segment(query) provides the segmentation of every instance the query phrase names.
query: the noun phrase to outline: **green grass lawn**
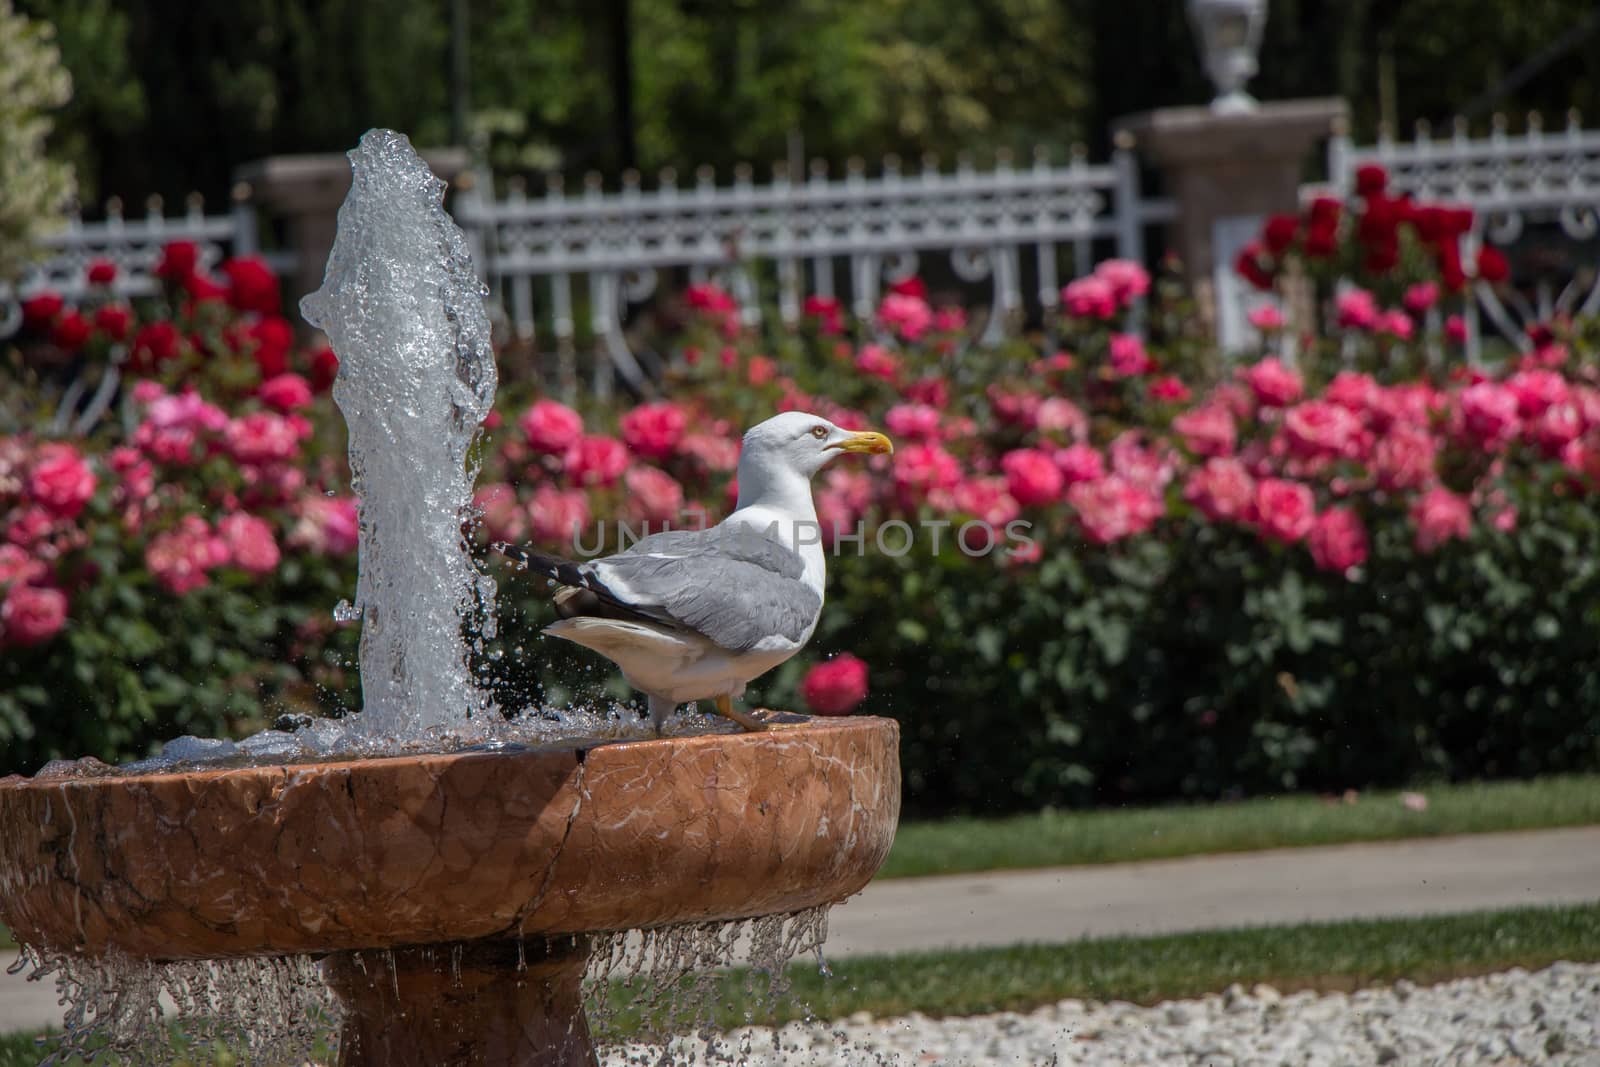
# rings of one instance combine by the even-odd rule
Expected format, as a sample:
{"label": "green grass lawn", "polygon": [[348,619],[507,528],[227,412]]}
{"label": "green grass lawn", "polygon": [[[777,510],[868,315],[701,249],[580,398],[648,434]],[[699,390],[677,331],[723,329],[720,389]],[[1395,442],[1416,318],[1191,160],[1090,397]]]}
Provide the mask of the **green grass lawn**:
{"label": "green grass lawn", "polygon": [[1050,866],[1123,862],[1201,854],[1456,834],[1600,824],[1600,775],[1551,777],[1528,781],[1438,786],[1419,791],[1428,801],[1426,811],[1407,810],[1397,792],[1362,793],[1353,804],[1302,795],[1213,804],[1140,809],[1050,812],[999,819],[960,819],[902,824],[880,878]]}
{"label": "green grass lawn", "polygon": [[[1346,989],[1403,978],[1423,983],[1520,967],[1537,968],[1559,960],[1600,961],[1600,905],[1523,909],[1417,919],[1360,921],[1085,941],[1064,945],[930,952],[837,961],[834,978],[822,978],[814,964],[795,964],[788,972],[793,994],[774,1003],[752,992],[748,974],[735,970],[720,977],[713,1000],[717,1023],[726,1028],[754,1020],[772,1024],[810,1014],[831,1020],[864,1010],[882,1018],[917,1011],[933,1016],[978,1014],[1001,1010],[1023,1011],[1066,998],[1152,1002],[1219,991],[1234,983],[1268,983],[1285,992],[1298,989]],[[0,1036],[0,1067],[21,1067],[37,1063],[40,1054],[33,1035]],[[611,998],[623,1030],[638,1025],[626,1010],[628,991],[615,986]]]}

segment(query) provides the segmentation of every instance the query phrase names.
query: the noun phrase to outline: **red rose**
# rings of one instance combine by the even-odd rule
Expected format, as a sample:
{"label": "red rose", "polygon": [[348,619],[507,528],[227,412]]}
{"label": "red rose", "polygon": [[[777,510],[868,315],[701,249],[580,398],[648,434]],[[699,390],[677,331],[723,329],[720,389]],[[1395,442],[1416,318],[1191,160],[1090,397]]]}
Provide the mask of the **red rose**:
{"label": "red rose", "polygon": [[226,301],[229,291],[210,277],[197,273],[192,273],[182,277],[179,281],[183,288],[196,304],[219,303]]}
{"label": "red rose", "polygon": [[1317,259],[1330,258],[1337,250],[1337,222],[1325,224],[1313,223],[1308,229],[1304,245],[1304,252],[1308,257]]}
{"label": "red rose", "polygon": [[1234,263],[1235,271],[1258,290],[1269,291],[1273,288],[1273,277],[1261,262],[1260,257],[1264,250],[1258,242],[1249,242],[1238,254]]}
{"label": "red rose", "polygon": [[279,313],[281,296],[277,277],[264,260],[257,256],[234,257],[223,264],[222,271],[230,282],[229,302],[236,310],[275,315]]}
{"label": "red rose", "polygon": [[114,282],[118,272],[117,264],[109,259],[102,258],[90,262],[86,271],[86,277],[88,282],[93,285],[110,285]]}
{"label": "red rose", "polygon": [[0,636],[6,644],[27,647],[43,644],[55,636],[64,627],[67,611],[67,599],[60,590],[17,583],[10,586],[0,607]]}
{"label": "red rose", "polygon": [[328,391],[336,379],[340,361],[331,347],[324,346],[310,356],[310,381],[314,391],[320,393]]}
{"label": "red rose", "polygon": [[310,405],[312,397],[311,387],[303,377],[293,373],[284,373],[266,380],[258,387],[257,395],[265,405],[283,414],[302,409]]}
{"label": "red rose", "polygon": [[1322,569],[1344,574],[1367,560],[1369,549],[1367,533],[1358,515],[1348,508],[1332,508],[1317,517],[1308,538],[1309,546],[1315,564]]}
{"label": "red rose", "polygon": [[190,241],[173,241],[164,246],[161,256],[153,271],[156,276],[171,281],[180,282],[195,272],[199,261],[199,250],[197,245]]}
{"label": "red rose", "polygon": [[1446,241],[1439,245],[1435,254],[1442,284],[1452,292],[1458,292],[1465,288],[1467,279],[1462,265],[1459,247],[1455,241]]}
{"label": "red rose", "polygon": [[830,660],[814,665],[807,673],[801,685],[801,694],[813,711],[822,715],[847,715],[866,699],[868,684],[868,670],[865,662],[847,652]]}
{"label": "red rose", "polygon": [[925,283],[919,276],[914,275],[910,277],[890,284],[889,289],[891,293],[915,298],[926,301],[927,297],[927,291]]}
{"label": "red rose", "polygon": [[58,347],[69,352],[77,351],[87,342],[92,332],[92,327],[89,321],[76,310],[65,312],[55,323],[52,332],[52,342]]}
{"label": "red rose", "polygon": [[293,330],[288,320],[276,315],[267,315],[250,325],[244,335],[255,344],[252,353],[262,379],[270,379],[286,372],[288,368],[288,354],[293,342]]}
{"label": "red rose", "polygon": [[180,352],[181,337],[175,325],[169,320],[164,319],[144,325],[135,336],[129,363],[129,368],[138,373],[153,373],[159,365],[176,357]]}
{"label": "red rose", "polygon": [[96,477],[72,445],[61,443],[42,445],[38,450],[30,471],[27,485],[29,497],[51,515],[61,519],[75,518],[92,497],[96,487]]}
{"label": "red rose", "polygon": [[687,420],[682,410],[676,405],[669,402],[658,402],[639,406],[628,412],[621,420],[621,434],[628,447],[638,454],[662,461],[674,454],[686,428]]}
{"label": "red rose", "polygon": [[1356,193],[1363,197],[1370,197],[1382,193],[1387,185],[1388,176],[1386,170],[1378,164],[1368,163],[1357,167],[1355,177]]}
{"label": "red rose", "polygon": [[125,305],[107,304],[98,308],[95,313],[94,325],[114,341],[122,341],[126,339],[132,320],[132,310]]}
{"label": "red rose", "polygon": [[1480,249],[1477,259],[1477,277],[1494,285],[1504,281],[1509,277],[1509,264],[1505,256],[1497,249],[1486,245]]}
{"label": "red rose", "polygon": [[1290,248],[1298,234],[1299,220],[1296,216],[1279,214],[1269,217],[1263,229],[1263,244],[1275,256],[1280,256]]}
{"label": "red rose", "polygon": [[1308,486],[1288,480],[1267,478],[1257,483],[1255,501],[1259,531],[1264,538],[1286,544],[1298,542],[1310,533],[1315,517],[1314,495]]}
{"label": "red rose", "polygon": [[1338,198],[1327,196],[1317,196],[1312,201],[1307,211],[1308,229],[1326,228],[1330,230],[1336,228],[1343,211],[1343,203]]}
{"label": "red rose", "polygon": [[22,301],[21,306],[24,324],[29,327],[41,330],[48,328],[63,309],[64,301],[60,294],[47,290],[38,293]]}

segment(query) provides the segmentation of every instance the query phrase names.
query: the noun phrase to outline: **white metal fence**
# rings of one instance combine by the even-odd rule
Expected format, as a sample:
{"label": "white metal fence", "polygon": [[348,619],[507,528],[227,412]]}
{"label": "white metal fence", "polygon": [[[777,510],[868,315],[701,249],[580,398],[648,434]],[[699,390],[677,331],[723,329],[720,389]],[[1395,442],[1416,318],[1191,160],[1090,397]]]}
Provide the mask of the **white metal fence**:
{"label": "white metal fence", "polygon": [[1084,274],[1107,249],[1129,259],[1144,259],[1144,227],[1175,217],[1171,201],[1140,198],[1134,155],[1120,149],[1108,164],[1090,164],[1079,150],[1066,165],[1053,165],[1041,150],[1030,167],[1015,167],[1003,156],[992,170],[978,171],[965,161],[948,173],[929,160],[916,173],[903,173],[896,159],[885,159],[881,175],[870,178],[856,161],[837,179],[816,163],[806,181],[792,181],[780,167],[770,183],[756,185],[748,168],[739,168],[732,186],[718,186],[709,168],[700,170],[692,187],[681,188],[670,171],[648,192],[631,173],[620,191],[608,192],[592,177],[580,195],[570,197],[557,179],[540,198],[530,198],[515,184],[503,200],[483,195],[494,183],[482,177],[452,207],[473,243],[474,256],[519,338],[548,328],[556,350],[570,354],[579,334],[575,290],[581,285],[590,333],[608,358],[596,361],[596,388],[605,389],[612,370],[637,385],[646,377],[623,328],[631,308],[650,299],[664,270],[684,269],[691,280],[717,279],[737,297],[747,322],[757,322],[768,300],[786,322],[798,320],[806,294],[834,297],[869,320],[884,284],[916,274],[921,256],[944,253],[957,279],[990,286],[986,335],[993,339],[1026,307],[1055,307],[1064,270]]}
{"label": "white metal fence", "polygon": [[1468,314],[1469,356],[1478,357],[1485,324],[1519,347],[1530,346],[1524,327],[1562,313],[1592,314],[1600,310],[1600,253],[1592,243],[1600,233],[1600,131],[1583,129],[1578,115],[1570,112],[1564,129],[1547,133],[1538,114],[1528,116],[1526,133],[1509,135],[1505,117],[1496,115],[1488,137],[1472,138],[1464,121],[1458,121],[1447,138],[1435,138],[1427,124],[1418,125],[1413,141],[1401,143],[1384,133],[1374,146],[1356,146],[1345,136],[1334,137],[1329,146],[1329,174],[1337,192],[1349,194],[1357,166],[1374,162],[1388,170],[1391,188],[1418,198],[1468,205],[1474,209],[1474,224],[1463,251],[1472,255],[1485,243],[1512,249],[1536,228],[1554,229],[1571,250],[1567,255],[1541,257],[1534,270],[1518,270],[1511,286],[1499,290],[1480,282]]}
{"label": "white metal fence", "polygon": [[[255,208],[242,198],[235,200],[227,214],[207,215],[198,193],[187,198],[184,215],[166,216],[161,197],[151,197],[142,218],[125,219],[120,200],[107,201],[104,221],[85,222],[76,208],[69,214],[65,228],[43,239],[46,255],[23,276],[13,291],[0,285],[0,339],[16,331],[21,320],[19,299],[44,288],[55,291],[71,302],[84,298],[89,289],[86,274],[89,263],[102,259],[116,263],[117,273],[112,289],[120,297],[150,296],[160,289],[153,272],[166,242],[185,240],[197,244],[203,264],[213,264],[229,256],[257,252]],[[279,268],[286,262],[286,257],[272,257]]]}

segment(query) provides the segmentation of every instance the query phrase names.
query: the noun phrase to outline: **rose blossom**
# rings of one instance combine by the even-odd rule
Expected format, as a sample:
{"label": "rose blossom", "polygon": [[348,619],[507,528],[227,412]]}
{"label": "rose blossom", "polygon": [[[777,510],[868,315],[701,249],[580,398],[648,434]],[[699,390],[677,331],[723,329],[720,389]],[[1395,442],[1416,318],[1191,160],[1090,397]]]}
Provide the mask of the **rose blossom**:
{"label": "rose blossom", "polygon": [[233,565],[254,574],[266,574],[276,569],[280,561],[280,552],[269,524],[259,517],[241,512],[235,512],[224,517],[218,524],[218,532],[225,544]]}
{"label": "rose blossom", "polygon": [[517,498],[514,487],[504,482],[482,484],[473,495],[473,507],[480,514],[483,527],[491,542],[518,542],[526,539],[529,528],[527,513]]}
{"label": "rose blossom", "polygon": [[879,323],[887,329],[899,334],[905,340],[915,342],[931,327],[933,319],[931,310],[925,300],[916,296],[890,292],[884,296],[877,312]]}
{"label": "rose blossom", "polygon": [[344,555],[356,551],[359,544],[359,522],[357,501],[353,496],[329,497],[317,493],[304,496],[297,501],[294,508],[297,520],[286,539],[292,547],[306,550],[318,555]]}
{"label": "rose blossom", "polygon": [[694,459],[709,472],[724,472],[736,469],[741,449],[741,442],[715,433],[691,433],[685,435],[680,445],[680,453]]}
{"label": "rose blossom", "polygon": [[1304,538],[1310,531],[1315,518],[1315,505],[1311,488],[1301,483],[1275,478],[1264,478],[1257,482],[1255,504],[1259,532],[1267,539],[1286,544],[1292,544]]}
{"label": "rose blossom", "polygon": [[1073,441],[1081,441],[1088,436],[1088,417],[1079,407],[1064,397],[1049,397],[1039,402],[1032,414],[1033,428],[1042,434],[1054,434]]}
{"label": "rose blossom", "polygon": [[1441,486],[1436,486],[1417,498],[1410,508],[1410,518],[1416,528],[1415,543],[1419,552],[1430,553],[1450,539],[1467,539],[1471,533],[1471,517],[1470,506],[1465,498]]}
{"label": "rose blossom", "polygon": [[1190,475],[1184,489],[1184,498],[1194,505],[1211,521],[1253,522],[1255,514],[1255,481],[1241,461],[1231,458],[1217,457],[1211,459]]}
{"label": "rose blossom", "polygon": [[1570,390],[1566,379],[1554,370],[1536,368],[1517,371],[1506,380],[1505,385],[1516,398],[1519,415],[1524,418],[1535,418],[1553,405],[1565,403],[1570,398]]}
{"label": "rose blossom", "polygon": [[1112,472],[1119,475],[1138,488],[1154,493],[1161,493],[1177,474],[1177,457],[1173,449],[1163,440],[1147,445],[1143,432],[1136,430],[1125,430],[1113,439],[1107,450]]}
{"label": "rose blossom", "polygon": [[171,281],[180,281],[195,272],[199,262],[199,248],[193,241],[172,241],[163,246],[161,257],[153,271],[156,276]]}
{"label": "rose blossom", "polygon": [[1138,336],[1124,333],[1114,333],[1109,340],[1109,362],[1113,373],[1119,377],[1132,377],[1141,376],[1153,370],[1155,365]]}
{"label": "rose blossom", "polygon": [[1060,499],[1064,478],[1049,454],[1037,449],[1025,448],[1007,452],[1001,459],[1001,467],[1006,476],[1008,489],[1013,498],[1024,507],[1046,505]]}
{"label": "rose blossom", "polygon": [[667,459],[675,453],[685,431],[687,419],[682,409],[675,404],[663,401],[641,405],[626,413],[621,420],[621,434],[629,449],[639,455],[658,460]]}
{"label": "rose blossom", "polygon": [[10,543],[26,548],[36,545],[48,538],[56,528],[56,522],[42,507],[30,506],[13,511],[6,529],[6,538]]}
{"label": "rose blossom", "polygon": [[1342,406],[1318,399],[1301,403],[1286,410],[1283,419],[1283,432],[1292,452],[1303,459],[1354,457],[1359,452],[1362,425],[1358,417]]}
{"label": "rose blossom", "polygon": [[1134,300],[1145,295],[1150,289],[1151,279],[1147,270],[1139,262],[1123,259],[1109,259],[1097,264],[1092,276],[1108,285],[1116,306],[1125,307]]}
{"label": "rose blossom", "polygon": [[1584,428],[1584,422],[1577,407],[1570,401],[1549,406],[1535,419],[1525,427],[1529,436],[1547,456],[1557,457],[1568,443],[1580,437]]}
{"label": "rose blossom", "polygon": [[801,684],[801,695],[813,711],[822,715],[847,715],[865,700],[868,689],[868,668],[864,662],[852,654],[844,653],[832,659],[813,665],[806,674]]}
{"label": "rose blossom", "polygon": [[855,358],[855,367],[860,373],[887,381],[892,381],[899,373],[899,360],[881,345],[869,344],[862,347]]}
{"label": "rose blossom", "polygon": [[62,443],[52,443],[38,447],[29,473],[27,486],[29,498],[56,519],[72,519],[77,517],[92,497],[97,484],[95,475],[73,446]]}
{"label": "rose blossom", "polygon": [[257,395],[265,405],[281,413],[285,414],[308,407],[312,399],[312,391],[308,382],[298,374],[284,373],[264,381],[257,389]]}
{"label": "rose blossom", "polygon": [[1173,403],[1185,403],[1190,400],[1192,395],[1190,389],[1176,376],[1168,375],[1152,380],[1149,386],[1149,395],[1154,400]]}
{"label": "rose blossom", "polygon": [[95,327],[104,333],[112,341],[120,342],[126,339],[133,319],[133,312],[128,306],[120,304],[106,304],[95,310],[94,317]]}
{"label": "rose blossom", "polygon": [[965,480],[956,487],[952,495],[954,509],[985,523],[994,530],[1000,530],[1020,515],[1021,505],[1017,498],[1010,492],[1008,479],[996,477],[977,477]]}
{"label": "rose blossom", "polygon": [[1379,326],[1381,314],[1374,295],[1366,290],[1356,288],[1345,291],[1337,297],[1335,302],[1338,325],[1343,328],[1351,328],[1361,330],[1371,330]]}
{"label": "rose blossom", "polygon": [[1414,335],[1415,327],[1410,317],[1406,312],[1399,310],[1391,310],[1382,315],[1379,324],[1381,330],[1399,340],[1406,341],[1411,339]]}
{"label": "rose blossom", "polygon": [[13,583],[6,591],[4,599],[0,606],[0,638],[6,644],[24,647],[37,646],[50,640],[64,627],[67,614],[67,598],[60,590]]}
{"label": "rose blossom", "polygon": [[1073,281],[1063,288],[1061,295],[1062,304],[1069,315],[1078,318],[1089,318],[1105,320],[1112,318],[1117,310],[1117,301],[1114,289],[1104,278],[1091,275]]}
{"label": "rose blossom", "polygon": [[1438,283],[1431,281],[1426,281],[1413,284],[1405,292],[1402,302],[1409,311],[1419,315],[1425,312],[1437,303],[1440,293]]}
{"label": "rose blossom", "polygon": [[1323,392],[1323,399],[1358,414],[1365,412],[1376,405],[1380,395],[1380,387],[1372,376],[1364,373],[1346,370],[1338,373]]}
{"label": "rose blossom", "polygon": [[1067,490],[1067,500],[1076,512],[1079,523],[1087,539],[1096,544],[1107,544],[1148,530],[1164,512],[1164,505],[1159,498],[1139,488],[1120,475],[1112,474],[1098,481],[1077,483]]}
{"label": "rose blossom", "polygon": [[1372,466],[1380,487],[1389,491],[1417,488],[1430,484],[1436,476],[1436,465],[1437,446],[1433,437],[1423,429],[1399,423],[1378,441],[1372,455]]}
{"label": "rose blossom", "polygon": [[1516,393],[1506,386],[1490,382],[1481,382],[1464,389],[1459,396],[1459,407],[1463,429],[1485,451],[1497,451],[1509,442],[1518,432],[1519,401]]}
{"label": "rose blossom", "polygon": [[1304,386],[1301,376],[1283,365],[1277,357],[1271,357],[1262,360],[1248,368],[1244,373],[1244,379],[1258,402],[1267,406],[1281,407],[1294,403],[1301,395]]}
{"label": "rose blossom", "polygon": [[92,285],[110,285],[115,281],[118,271],[117,262],[106,258],[98,258],[88,263],[86,271],[86,281]]}
{"label": "rose blossom", "polygon": [[157,536],[146,546],[144,557],[146,566],[159,582],[172,593],[181,595],[209,584],[207,572],[228,562],[229,552],[226,543],[209,528],[203,519],[195,515],[185,515],[178,526]]}
{"label": "rose blossom", "polygon": [[624,474],[624,483],[629,494],[629,510],[645,524],[668,525],[678,518],[684,506],[684,493],[681,485],[667,473],[656,468],[643,466],[632,466]]}
{"label": "rose blossom", "polygon": [[518,419],[518,424],[531,448],[540,453],[558,455],[564,453],[575,444],[583,430],[582,420],[576,411],[554,400],[540,399],[530,406]]}
{"label": "rose blossom", "polygon": [[258,256],[240,256],[228,260],[220,267],[230,284],[229,302],[236,310],[276,315],[280,309],[280,291],[277,277],[265,260]]}
{"label": "rose blossom", "polygon": [[938,444],[917,442],[896,451],[893,461],[893,476],[898,490],[913,501],[920,501],[933,490],[952,489],[962,480],[962,470],[958,460]]}
{"label": "rose blossom", "polygon": [[1262,304],[1251,310],[1247,317],[1250,324],[1256,329],[1262,332],[1274,332],[1280,330],[1285,326],[1286,320],[1281,310],[1273,304]]}
{"label": "rose blossom", "polygon": [[910,440],[934,439],[938,436],[940,427],[940,413],[932,407],[924,404],[909,403],[893,406],[885,416],[885,426],[895,437]]}
{"label": "rose blossom", "polygon": [[93,330],[89,321],[79,311],[73,310],[62,314],[54,323],[51,333],[52,344],[66,352],[76,352],[86,344]]}
{"label": "rose blossom", "polygon": [[1468,338],[1468,331],[1466,321],[1461,315],[1454,314],[1447,317],[1444,323],[1443,331],[1447,340],[1454,344],[1464,345]]}
{"label": "rose blossom", "polygon": [[1101,453],[1090,445],[1079,443],[1066,448],[1058,449],[1053,456],[1053,460],[1060,471],[1067,487],[1080,482],[1100,480],[1105,474],[1105,464]]}
{"label": "rose blossom", "polygon": [[1175,417],[1171,426],[1183,437],[1186,446],[1197,455],[1205,457],[1232,455],[1236,447],[1237,431],[1233,415],[1226,409],[1216,403],[1207,403]]}
{"label": "rose blossom", "polygon": [[224,442],[229,454],[242,464],[256,465],[292,459],[296,456],[300,441],[309,434],[309,425],[300,416],[284,416],[269,412],[255,412],[230,421],[224,431]]}
{"label": "rose blossom", "polygon": [[611,486],[621,477],[628,463],[628,450],[621,440],[603,435],[584,435],[575,442],[565,455],[565,467],[570,477],[580,486]]}
{"label": "rose blossom", "polygon": [[560,489],[548,484],[543,484],[535,489],[528,506],[534,540],[549,545],[572,545],[580,531],[592,521],[587,494],[581,489]]}
{"label": "rose blossom", "polygon": [[1367,560],[1369,550],[1367,533],[1358,515],[1350,508],[1336,507],[1328,510],[1317,516],[1308,537],[1308,543],[1314,562],[1319,568],[1343,574]]}

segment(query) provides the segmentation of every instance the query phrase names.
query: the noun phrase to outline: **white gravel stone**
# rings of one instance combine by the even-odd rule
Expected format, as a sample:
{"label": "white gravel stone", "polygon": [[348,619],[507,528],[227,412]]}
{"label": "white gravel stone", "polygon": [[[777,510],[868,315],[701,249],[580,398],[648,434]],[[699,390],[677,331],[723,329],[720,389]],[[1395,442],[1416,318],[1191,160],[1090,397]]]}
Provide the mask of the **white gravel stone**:
{"label": "white gravel stone", "polygon": [[1353,1064],[1591,1067],[1600,1063],[1600,964],[1559,963],[1532,974],[1522,970],[1429,986],[1408,982],[1346,994],[1281,993],[1267,986],[1146,1007],[1067,1000],[1030,1012],[938,1020],[914,1012],[902,1018],[875,1019],[863,1011],[834,1023],[789,1023],[778,1031],[747,1026],[720,1037],[709,1054],[704,1042],[683,1038],[666,1049],[635,1046],[607,1050],[604,1066],[718,1064],[758,1067],[1149,1067],[1179,1063],[1215,1067],[1346,1067]]}

